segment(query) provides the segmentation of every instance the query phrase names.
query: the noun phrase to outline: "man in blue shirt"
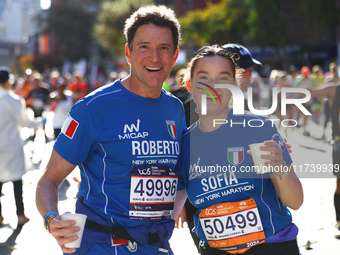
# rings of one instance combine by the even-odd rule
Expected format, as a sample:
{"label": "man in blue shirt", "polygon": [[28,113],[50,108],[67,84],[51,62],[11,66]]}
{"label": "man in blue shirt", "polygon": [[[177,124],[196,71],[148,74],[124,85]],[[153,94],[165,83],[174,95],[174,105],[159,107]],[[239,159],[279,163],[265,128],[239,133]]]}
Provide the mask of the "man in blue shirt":
{"label": "man in blue shirt", "polygon": [[[124,32],[127,40],[125,52],[130,68],[130,74],[126,77],[99,89],[78,101],[72,109],[54,146],[51,158],[37,188],[37,206],[40,213],[44,217],[46,229],[54,236],[64,253],[87,254],[129,254],[137,249],[136,254],[173,254],[168,244],[175,222],[170,219],[177,191],[177,175],[173,170],[178,158],[182,133],[186,128],[183,106],[179,100],[162,89],[162,84],[169,75],[178,55],[178,42],[180,38],[180,27],[173,11],[163,6],[141,7],[126,20]],[[62,221],[58,211],[57,187],[73,170],[77,164],[81,172],[81,180],[75,212],[87,214],[87,221],[80,249],[66,248],[65,244],[78,238],[73,234],[79,230],[74,221]]]}

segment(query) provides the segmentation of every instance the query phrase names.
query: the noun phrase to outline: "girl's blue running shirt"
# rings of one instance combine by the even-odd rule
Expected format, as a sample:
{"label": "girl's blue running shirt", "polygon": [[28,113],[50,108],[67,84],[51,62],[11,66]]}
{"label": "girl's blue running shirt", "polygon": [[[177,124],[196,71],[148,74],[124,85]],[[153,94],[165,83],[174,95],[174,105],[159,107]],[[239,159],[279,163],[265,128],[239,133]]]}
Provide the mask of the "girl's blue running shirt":
{"label": "girl's blue running shirt", "polygon": [[[180,101],[169,93],[163,90],[159,98],[154,99],[141,97],[125,89],[119,80],[95,91],[77,102],[71,110],[68,118],[65,122],[61,133],[55,143],[54,148],[64,159],[73,164],[79,166],[81,173],[81,181],[79,192],[84,198],[84,204],[93,211],[108,220],[123,227],[150,226],[154,215],[157,221],[161,209],[153,208],[154,212],[147,212],[148,205],[143,204],[142,198],[140,202],[142,207],[136,206],[139,196],[148,199],[158,202],[158,197],[168,195],[167,199],[172,199],[171,195],[176,189],[177,180],[173,179],[174,170],[180,151],[182,132],[186,130],[183,106]],[[144,179],[152,173],[155,178],[159,171],[162,182],[156,178]],[[130,212],[134,205],[139,216],[134,217],[134,212]],[[166,217],[169,218],[170,211],[165,210]],[[169,168],[167,177],[162,173]],[[130,187],[133,179],[134,186]],[[148,216],[143,218],[143,213]]]}
{"label": "girl's blue running shirt", "polygon": [[[266,118],[251,114],[233,115],[233,109],[231,109],[227,119],[217,130],[209,133],[201,132],[196,121],[184,134],[182,140],[182,148],[180,157],[176,167],[179,174],[179,190],[186,189],[189,201],[200,210],[194,215],[195,231],[202,240],[207,241],[206,233],[213,235],[220,231],[226,233],[237,225],[242,229],[246,217],[244,212],[234,213],[234,218],[229,217],[226,223],[218,217],[216,221],[209,221],[210,217],[214,216],[219,207],[223,209],[222,203],[239,203],[238,206],[251,200],[255,200],[266,239],[284,229],[289,228],[292,223],[291,213],[278,197],[268,173],[260,174],[255,173],[252,156],[248,154],[249,144],[263,142],[269,140],[275,140],[280,146],[283,152],[283,159],[289,166],[292,162],[287,147],[272,121]],[[255,225],[255,211],[247,216],[250,223]],[[295,226],[288,237],[291,241],[296,238]],[[199,216],[203,216],[203,221]],[[221,206],[213,207],[220,204]],[[242,235],[237,233],[235,235]]]}

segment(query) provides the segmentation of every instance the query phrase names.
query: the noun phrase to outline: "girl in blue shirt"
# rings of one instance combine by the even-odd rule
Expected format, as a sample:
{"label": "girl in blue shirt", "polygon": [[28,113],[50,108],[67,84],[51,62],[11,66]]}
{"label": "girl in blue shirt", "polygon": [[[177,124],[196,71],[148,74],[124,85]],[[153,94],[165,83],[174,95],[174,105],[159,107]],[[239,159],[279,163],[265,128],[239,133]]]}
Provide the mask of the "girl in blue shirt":
{"label": "girl in blue shirt", "polygon": [[[291,160],[287,147],[273,124],[269,119],[246,112],[241,115],[236,115],[230,106],[232,94],[229,89],[223,88],[223,84],[235,85],[235,74],[237,70],[237,66],[234,61],[237,57],[219,46],[206,46],[199,50],[188,65],[187,70],[186,84],[195,101],[200,118],[190,129],[183,134],[181,153],[176,167],[179,174],[179,184],[175,209],[172,217],[176,218],[181,207],[187,196],[192,204],[200,210],[194,215],[195,231],[202,241],[199,249],[202,254],[299,254],[296,238],[298,229],[292,222],[291,214],[287,207],[296,210],[303,204],[303,192],[301,184],[294,172],[290,170]],[[250,144],[264,142],[262,158],[267,160],[264,167],[274,169],[273,173],[256,174],[251,152],[247,153]],[[241,98],[234,97],[235,103]]]}

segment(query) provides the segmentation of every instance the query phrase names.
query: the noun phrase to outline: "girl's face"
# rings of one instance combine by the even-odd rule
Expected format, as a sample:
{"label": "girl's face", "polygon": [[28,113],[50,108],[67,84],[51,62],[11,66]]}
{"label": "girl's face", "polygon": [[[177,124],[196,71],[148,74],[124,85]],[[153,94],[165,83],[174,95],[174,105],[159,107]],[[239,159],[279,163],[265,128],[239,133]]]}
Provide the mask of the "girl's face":
{"label": "girl's face", "polygon": [[[234,74],[233,66],[229,59],[224,57],[215,55],[215,56],[204,57],[197,60],[194,68],[193,68],[191,76],[192,76],[192,90],[193,98],[199,110],[199,114],[201,115],[203,109],[203,114],[213,114],[223,111],[227,112],[229,102],[231,98],[231,93],[229,89],[223,88],[215,88],[215,84],[222,84],[235,85]],[[206,105],[204,101],[206,97]],[[204,112],[206,107],[206,113]]]}

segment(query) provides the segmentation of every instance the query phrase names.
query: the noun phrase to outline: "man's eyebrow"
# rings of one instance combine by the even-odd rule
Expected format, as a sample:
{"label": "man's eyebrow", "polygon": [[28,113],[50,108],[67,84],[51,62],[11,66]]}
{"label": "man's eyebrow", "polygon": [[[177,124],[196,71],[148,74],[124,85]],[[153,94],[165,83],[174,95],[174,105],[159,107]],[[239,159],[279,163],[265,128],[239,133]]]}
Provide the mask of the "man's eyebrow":
{"label": "man's eyebrow", "polygon": [[168,43],[167,43],[163,43],[159,45],[164,46],[170,47],[173,45]]}
{"label": "man's eyebrow", "polygon": [[145,41],[140,41],[142,42],[138,42],[137,45],[148,44],[152,43],[151,42]]}
{"label": "man's eyebrow", "polygon": [[[140,41],[142,42],[138,42],[137,45],[150,44],[152,43],[149,41]],[[162,43],[158,45],[163,46],[171,47],[172,45],[169,43]]]}

